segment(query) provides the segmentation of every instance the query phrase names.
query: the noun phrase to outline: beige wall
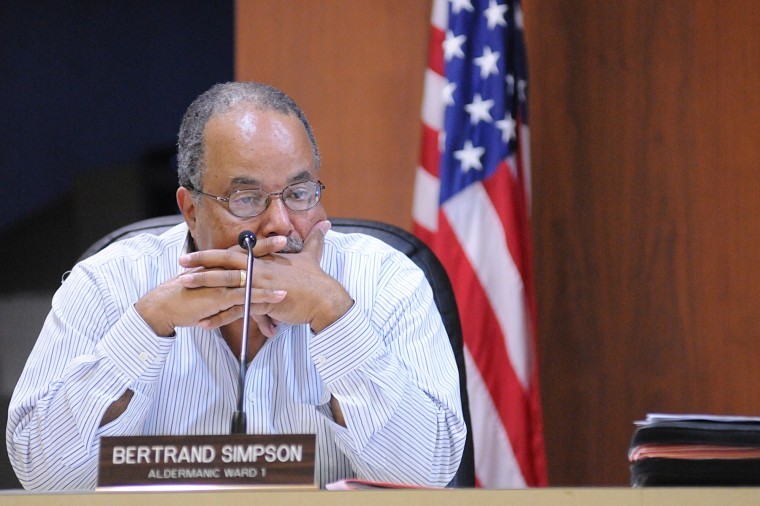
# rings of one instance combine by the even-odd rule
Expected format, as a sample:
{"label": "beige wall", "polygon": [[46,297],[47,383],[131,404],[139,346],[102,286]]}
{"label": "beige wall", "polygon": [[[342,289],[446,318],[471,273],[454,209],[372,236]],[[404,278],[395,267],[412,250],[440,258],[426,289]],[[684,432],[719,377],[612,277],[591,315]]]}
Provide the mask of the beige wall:
{"label": "beige wall", "polygon": [[[633,421],[649,411],[709,411],[760,415],[760,161],[759,147],[760,11],[753,0],[711,1],[705,0],[575,1],[523,0],[529,56],[534,202],[535,265],[539,314],[540,364],[550,481],[554,485],[625,485],[628,480],[626,452]],[[408,227],[410,223],[413,175],[417,159],[421,89],[425,63],[430,0],[239,0],[237,6],[237,79],[266,81],[287,90],[304,108],[314,125],[323,153],[326,208],[333,215],[374,218]]]}

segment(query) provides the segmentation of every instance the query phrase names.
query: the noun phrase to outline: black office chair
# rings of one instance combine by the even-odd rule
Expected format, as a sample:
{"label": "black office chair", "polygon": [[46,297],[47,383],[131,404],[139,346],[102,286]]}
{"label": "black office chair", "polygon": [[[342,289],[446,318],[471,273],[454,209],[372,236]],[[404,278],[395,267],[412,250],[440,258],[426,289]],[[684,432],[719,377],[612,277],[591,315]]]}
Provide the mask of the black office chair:
{"label": "black office chair", "polygon": [[[22,487],[16,476],[5,448],[4,446],[0,453],[0,489],[21,489]],[[8,410],[10,399],[10,397],[3,394],[4,395],[0,395],[0,418],[3,422],[2,427],[4,427],[8,419]]]}
{"label": "black office chair", "polygon": [[[433,253],[419,238],[404,230],[392,225],[369,220],[338,218],[330,218],[333,230],[344,233],[361,233],[378,238],[405,254],[423,270],[432,288],[436,305],[441,315],[453,349],[459,373],[461,396],[464,420],[468,430],[464,451],[460,467],[448,487],[475,487],[474,458],[469,407],[467,391],[461,326],[454,296],[450,281],[441,263]],[[108,234],[89,247],[79,259],[84,259],[101,250],[112,243],[143,233],[160,234],[182,221],[182,215],[172,215],[143,220],[122,227]]]}

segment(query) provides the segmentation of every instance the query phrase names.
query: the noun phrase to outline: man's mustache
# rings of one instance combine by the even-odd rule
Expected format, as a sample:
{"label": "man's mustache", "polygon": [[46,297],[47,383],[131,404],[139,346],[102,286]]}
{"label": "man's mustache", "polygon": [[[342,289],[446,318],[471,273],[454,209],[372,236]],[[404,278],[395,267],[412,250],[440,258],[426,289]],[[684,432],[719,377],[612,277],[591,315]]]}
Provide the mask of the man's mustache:
{"label": "man's mustache", "polygon": [[286,243],[285,247],[280,250],[279,253],[296,253],[300,252],[303,248],[303,244],[304,242],[301,238],[294,235],[291,235],[286,238]]}

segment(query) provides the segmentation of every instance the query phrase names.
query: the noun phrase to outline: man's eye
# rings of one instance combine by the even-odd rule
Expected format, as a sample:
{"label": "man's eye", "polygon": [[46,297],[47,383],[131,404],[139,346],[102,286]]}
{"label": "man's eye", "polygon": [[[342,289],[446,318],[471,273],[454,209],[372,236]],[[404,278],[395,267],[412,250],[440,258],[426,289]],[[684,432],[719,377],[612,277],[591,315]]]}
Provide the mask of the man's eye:
{"label": "man's eye", "polygon": [[234,198],[234,202],[238,205],[246,206],[250,206],[259,205],[264,200],[260,196],[247,194],[239,195]]}
{"label": "man's eye", "polygon": [[306,190],[302,189],[294,189],[289,193],[288,197],[293,200],[304,200],[308,198],[308,193]]}

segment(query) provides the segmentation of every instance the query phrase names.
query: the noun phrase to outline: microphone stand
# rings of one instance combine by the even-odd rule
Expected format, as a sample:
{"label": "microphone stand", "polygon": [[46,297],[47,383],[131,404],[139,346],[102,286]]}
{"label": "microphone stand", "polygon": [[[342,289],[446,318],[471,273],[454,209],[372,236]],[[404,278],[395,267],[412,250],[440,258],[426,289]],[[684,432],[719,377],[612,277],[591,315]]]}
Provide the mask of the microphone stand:
{"label": "microphone stand", "polygon": [[244,395],[245,379],[247,367],[247,356],[250,316],[250,310],[252,283],[253,254],[252,249],[256,242],[256,237],[251,231],[243,231],[240,235],[238,239],[240,246],[247,250],[248,254],[247,261],[245,291],[245,315],[243,321],[243,325],[240,356],[239,361],[238,396],[237,401],[237,409],[233,416],[231,424],[231,434],[246,434],[246,415],[244,409]]}

